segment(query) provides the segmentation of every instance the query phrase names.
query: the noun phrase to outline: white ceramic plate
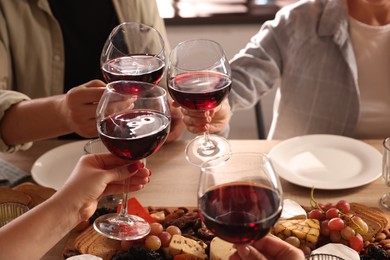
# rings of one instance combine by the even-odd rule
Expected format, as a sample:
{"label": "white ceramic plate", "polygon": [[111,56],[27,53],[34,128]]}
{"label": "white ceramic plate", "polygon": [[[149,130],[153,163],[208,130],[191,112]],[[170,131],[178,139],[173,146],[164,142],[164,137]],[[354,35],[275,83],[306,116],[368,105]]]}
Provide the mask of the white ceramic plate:
{"label": "white ceramic plate", "polygon": [[274,166],[280,177],[294,184],[306,187],[313,187],[317,189],[334,190],[358,187],[369,183],[381,176],[382,157],[381,153],[371,146],[361,141],[346,137],[334,135],[309,135],[292,138],[283,141],[272,148],[269,154]]}
{"label": "white ceramic plate", "polygon": [[78,141],[59,146],[47,152],[37,159],[33,165],[31,172],[33,179],[39,184],[46,187],[50,187],[56,190],[60,189],[67,179],[71,173],[73,169],[80,157],[84,154],[83,149],[84,145],[89,140],[84,140],[82,141]]}

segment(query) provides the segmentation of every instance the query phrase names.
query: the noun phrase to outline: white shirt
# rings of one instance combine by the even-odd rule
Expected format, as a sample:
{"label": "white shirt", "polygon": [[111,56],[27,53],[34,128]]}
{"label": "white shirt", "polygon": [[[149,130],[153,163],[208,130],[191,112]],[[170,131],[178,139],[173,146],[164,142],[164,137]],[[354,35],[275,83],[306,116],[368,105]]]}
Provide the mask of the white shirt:
{"label": "white shirt", "polygon": [[382,26],[371,26],[358,21],[350,17],[349,21],[350,27],[349,29],[357,65],[358,75],[358,82],[360,94],[360,112],[356,130],[355,137],[360,139],[379,138],[383,136],[390,136],[390,24]]}

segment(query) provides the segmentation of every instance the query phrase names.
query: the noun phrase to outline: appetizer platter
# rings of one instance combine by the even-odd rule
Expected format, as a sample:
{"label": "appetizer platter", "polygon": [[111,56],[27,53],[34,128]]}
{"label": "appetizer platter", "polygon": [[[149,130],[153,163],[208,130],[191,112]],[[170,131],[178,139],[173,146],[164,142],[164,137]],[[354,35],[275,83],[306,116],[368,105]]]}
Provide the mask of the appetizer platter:
{"label": "appetizer platter", "polygon": [[[78,255],[89,254],[105,260],[132,259],[155,259],[168,260],[193,259],[197,260],[204,259],[228,259],[235,251],[233,245],[220,239],[207,229],[199,218],[198,209],[193,207],[169,207],[163,208],[145,207],[139,203],[137,199],[131,198],[129,202],[132,213],[144,218],[151,224],[152,230],[148,236],[141,240],[123,242],[105,237],[96,232],[91,224],[100,215],[116,211],[118,208],[99,207],[89,221],[82,223],[75,228],[68,237],[63,253],[64,259]],[[374,260],[390,259],[390,222],[389,215],[378,208],[343,200],[332,202],[320,202],[315,200],[312,192],[309,206],[300,205],[291,200],[285,199],[282,216],[269,233],[301,249],[307,255],[320,248],[333,243],[345,245],[359,254],[361,260],[376,259]],[[0,202],[15,202],[27,205],[30,209],[41,203],[54,194],[56,190],[31,183],[24,183],[14,187],[0,187]]]}
{"label": "appetizer platter", "polygon": [[[96,233],[91,224],[98,215],[117,210],[115,209],[99,208],[89,222],[76,228],[70,236],[64,252],[64,259],[79,254],[89,254],[97,256],[103,259],[171,259],[175,260],[188,259],[198,260],[203,259],[228,259],[235,251],[233,245],[218,238],[201,223],[197,208],[192,207],[164,208],[144,207],[133,197],[131,203],[132,212],[146,219],[151,223],[152,231],[146,238],[137,241],[123,242],[110,239]],[[390,243],[389,216],[379,209],[343,200],[332,203],[322,203],[311,200],[311,206],[302,206],[290,200],[285,200],[282,216],[270,233],[303,250],[306,255],[310,255],[312,251],[330,243],[337,243],[345,245],[359,253],[361,259],[390,259]]]}

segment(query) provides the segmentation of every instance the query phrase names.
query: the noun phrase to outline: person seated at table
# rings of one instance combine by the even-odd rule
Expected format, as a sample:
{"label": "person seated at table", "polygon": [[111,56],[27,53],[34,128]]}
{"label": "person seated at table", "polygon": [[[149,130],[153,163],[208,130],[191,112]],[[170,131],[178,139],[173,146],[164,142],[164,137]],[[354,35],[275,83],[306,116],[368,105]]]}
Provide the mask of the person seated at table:
{"label": "person seated at table", "polygon": [[229,100],[233,111],[252,107],[267,93],[272,89],[276,89],[272,122],[269,130],[268,139],[284,139],[305,134],[332,134],[349,136],[360,139],[379,138],[387,137],[390,132],[390,118],[387,113],[390,109],[390,72],[390,0],[303,0],[282,8],[276,15],[274,20],[265,22],[257,34],[252,37],[250,42],[231,61],[233,82]]}
{"label": "person seated at table", "polygon": [[[100,54],[106,39],[113,28],[121,22],[134,21],[152,26],[160,32],[165,41],[167,53],[170,49],[163,21],[159,15],[155,0],[114,1],[110,0],[100,1],[50,0],[21,2],[0,0],[0,7],[0,90],[0,151],[9,152],[28,149],[33,141],[60,136],[70,138],[78,138],[74,133],[86,138],[97,137],[95,117],[96,106],[105,87],[100,67]],[[172,107],[172,123],[168,142],[181,136],[185,128],[180,110]]]}
{"label": "person seated at table", "polygon": [[236,253],[231,256],[229,260],[267,260],[267,259],[271,260],[275,259],[280,260],[304,260],[305,258],[303,251],[280,239],[280,238],[270,235],[268,235],[263,238],[255,242],[251,245],[235,245],[236,250],[237,249]]}
{"label": "person seated at table", "polygon": [[[163,20],[160,16],[155,0],[104,1],[46,0],[38,2],[30,1],[26,4],[19,1],[8,1],[0,0],[0,20],[4,26],[0,26],[0,90],[0,152],[11,152],[28,149],[34,141],[56,137],[77,138],[81,137],[90,138],[97,136],[95,117],[96,106],[105,87],[100,67],[100,53],[107,38],[112,29],[121,22],[134,21],[152,26],[158,30],[164,39],[167,54],[170,48]],[[171,130],[166,142],[180,138],[186,127],[180,110],[172,105],[171,110],[172,117]],[[210,128],[213,133],[211,115],[191,119],[202,128]],[[165,80],[161,80],[159,84],[166,86]],[[217,126],[215,132],[219,131]]]}
{"label": "person seated at table", "polygon": [[[132,161],[121,159],[109,153],[105,154],[84,155],[78,162],[69,178],[61,189],[59,190],[47,200],[0,228],[0,259],[39,259],[50,249],[81,222],[86,221],[91,217],[97,208],[98,202],[101,197],[106,195],[122,193],[124,188],[129,192],[140,190],[149,182],[150,170],[144,167],[144,164],[140,161]],[[123,183],[128,179],[125,183],[130,183],[129,187]]]}

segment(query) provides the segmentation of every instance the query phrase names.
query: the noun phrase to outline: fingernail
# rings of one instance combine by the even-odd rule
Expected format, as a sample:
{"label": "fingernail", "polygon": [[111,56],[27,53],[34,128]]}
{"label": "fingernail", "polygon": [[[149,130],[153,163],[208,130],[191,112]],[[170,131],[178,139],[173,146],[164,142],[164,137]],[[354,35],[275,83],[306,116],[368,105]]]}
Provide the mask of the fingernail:
{"label": "fingernail", "polygon": [[242,254],[245,256],[249,256],[250,252],[250,248],[248,246],[244,246],[242,249]]}
{"label": "fingernail", "polygon": [[149,176],[153,175],[152,174],[151,170],[149,168]]}
{"label": "fingernail", "polygon": [[150,183],[150,179],[149,177],[147,183]]}
{"label": "fingernail", "polygon": [[127,168],[128,172],[131,173],[136,171],[136,169],[137,171],[139,167],[138,167],[137,163],[134,163],[127,166]]}

